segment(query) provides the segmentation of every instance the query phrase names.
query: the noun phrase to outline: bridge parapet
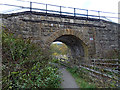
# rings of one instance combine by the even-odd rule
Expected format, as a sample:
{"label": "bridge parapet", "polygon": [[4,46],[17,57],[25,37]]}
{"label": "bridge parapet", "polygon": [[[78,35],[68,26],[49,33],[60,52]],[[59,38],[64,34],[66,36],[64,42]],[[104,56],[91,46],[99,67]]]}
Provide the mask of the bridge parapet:
{"label": "bridge parapet", "polygon": [[3,18],[3,24],[6,28],[10,29],[14,34],[15,32],[15,36],[21,36],[25,38],[30,38],[34,39],[33,42],[41,44],[41,46],[48,46],[54,41],[61,36],[66,35],[73,35],[77,37],[84,42],[85,45],[87,45],[88,49],[89,56],[94,57],[98,56],[99,57],[103,57],[105,54],[106,53],[111,50],[118,49],[118,24],[102,20],[98,19],[88,18],[82,17],[78,17],[62,15],[53,14],[37,12],[20,12],[22,13],[8,14],[3,15],[2,20]]}

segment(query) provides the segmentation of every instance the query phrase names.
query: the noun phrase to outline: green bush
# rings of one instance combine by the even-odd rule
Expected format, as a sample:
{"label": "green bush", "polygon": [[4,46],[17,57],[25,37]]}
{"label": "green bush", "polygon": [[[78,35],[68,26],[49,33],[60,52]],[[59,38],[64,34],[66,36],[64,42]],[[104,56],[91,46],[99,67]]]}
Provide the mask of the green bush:
{"label": "green bush", "polygon": [[53,58],[52,62],[55,63],[59,63],[59,60],[55,58]]}
{"label": "green bush", "polygon": [[34,89],[35,88],[54,88],[59,87],[60,83],[60,78],[59,73],[57,69],[49,66],[48,63],[50,60],[48,56],[44,54],[46,54],[47,53],[43,53],[41,48],[38,45],[31,43],[29,39],[25,40],[24,40],[21,38],[16,37],[16,39],[12,33],[8,33],[5,29],[2,35],[2,52],[3,56],[2,57],[3,61],[2,74],[2,87],[3,89],[24,88]]}
{"label": "green bush", "polygon": [[4,83],[7,82],[8,78],[9,80],[9,84],[3,88],[7,89],[9,88],[9,89],[13,88],[11,89],[18,88],[26,88],[30,89],[41,88],[56,88],[60,87],[60,82],[59,71],[58,73],[57,68],[55,68],[49,67],[49,66],[42,69],[39,68],[40,63],[36,63],[39,64],[35,66],[35,65],[33,66],[31,70],[27,71],[29,70],[20,71],[16,72],[11,72],[10,76],[8,76],[5,80],[4,78]]}

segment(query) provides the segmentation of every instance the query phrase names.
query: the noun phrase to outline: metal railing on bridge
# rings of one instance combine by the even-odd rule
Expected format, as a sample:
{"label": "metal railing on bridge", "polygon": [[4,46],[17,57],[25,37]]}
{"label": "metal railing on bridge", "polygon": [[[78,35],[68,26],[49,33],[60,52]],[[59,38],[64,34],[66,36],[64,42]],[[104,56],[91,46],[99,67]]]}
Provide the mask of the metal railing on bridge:
{"label": "metal railing on bridge", "polygon": [[47,13],[49,13],[63,15],[68,15],[76,17],[83,17],[90,18],[103,19],[108,21],[112,21],[109,19],[120,19],[120,18],[117,17],[119,13],[108,12],[93,10],[84,9],[69,7],[55,5],[49,4],[40,3],[36,2],[24,1],[21,2],[25,2],[29,3],[29,6],[28,7],[17,5],[6,4],[0,3],[0,5],[10,6],[12,7],[16,7],[17,9],[12,10],[5,12],[2,13],[7,13],[14,12],[19,11],[17,10],[22,11],[23,9],[27,9],[27,11],[37,11]]}

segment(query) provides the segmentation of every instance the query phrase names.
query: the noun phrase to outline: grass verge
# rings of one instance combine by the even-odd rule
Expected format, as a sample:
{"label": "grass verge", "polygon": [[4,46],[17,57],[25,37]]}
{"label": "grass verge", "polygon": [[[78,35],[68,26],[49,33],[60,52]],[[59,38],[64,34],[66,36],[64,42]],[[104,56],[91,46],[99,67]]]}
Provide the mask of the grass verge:
{"label": "grass verge", "polygon": [[97,87],[93,84],[84,80],[84,79],[80,77],[78,73],[76,73],[75,68],[67,68],[67,69],[71,74],[74,78],[77,84],[80,88],[95,88]]}

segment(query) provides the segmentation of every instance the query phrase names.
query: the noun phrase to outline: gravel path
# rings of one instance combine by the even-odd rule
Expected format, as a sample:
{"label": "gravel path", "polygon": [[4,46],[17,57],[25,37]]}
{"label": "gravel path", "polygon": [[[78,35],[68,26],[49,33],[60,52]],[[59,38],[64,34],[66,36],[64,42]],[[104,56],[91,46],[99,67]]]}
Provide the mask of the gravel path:
{"label": "gravel path", "polygon": [[[74,78],[72,76],[66,69],[65,67],[61,66],[60,68],[60,72],[61,71],[63,75],[62,76],[62,80],[61,87],[64,88],[79,88],[76,83]],[[64,80],[64,81],[63,82],[63,80]]]}

